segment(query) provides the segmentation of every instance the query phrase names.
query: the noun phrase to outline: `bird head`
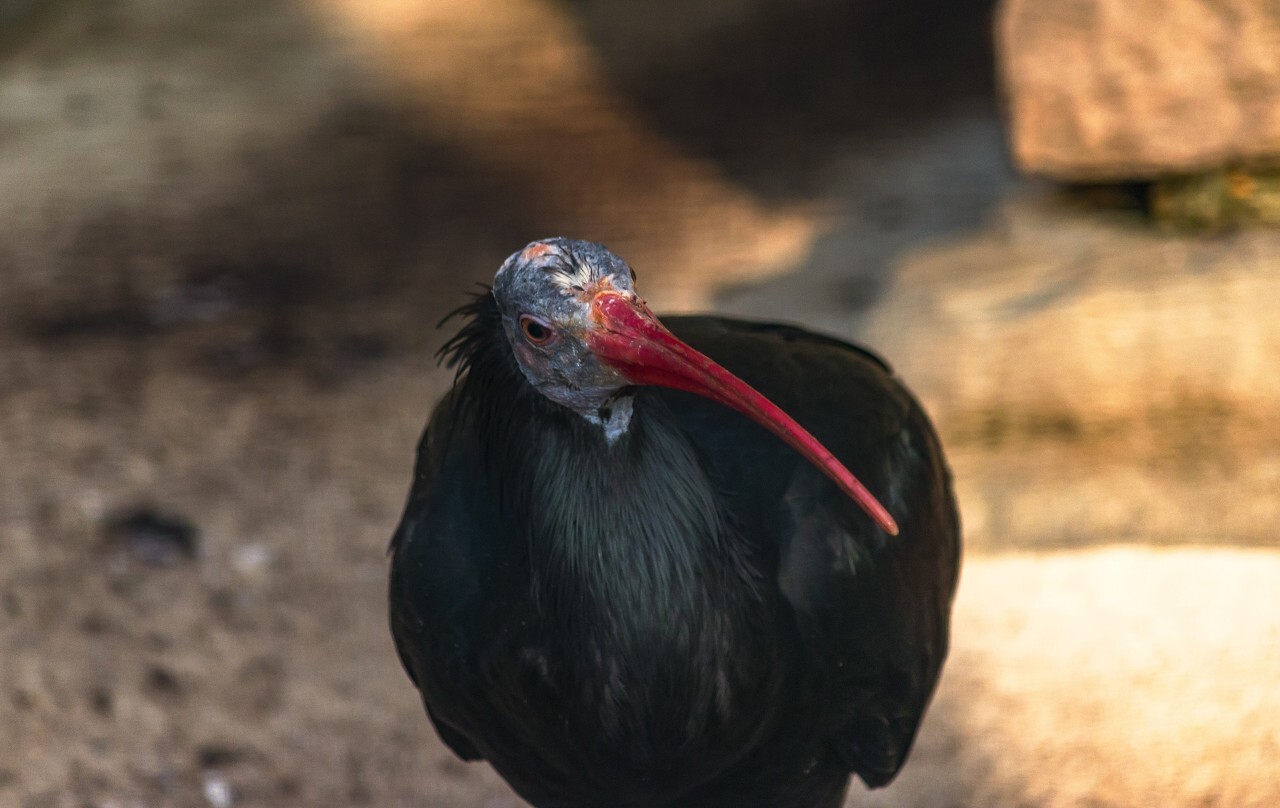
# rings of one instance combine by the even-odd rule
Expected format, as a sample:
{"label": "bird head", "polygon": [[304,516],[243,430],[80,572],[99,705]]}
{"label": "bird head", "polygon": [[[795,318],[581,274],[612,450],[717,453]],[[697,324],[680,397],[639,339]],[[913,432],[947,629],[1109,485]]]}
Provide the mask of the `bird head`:
{"label": "bird head", "polygon": [[611,442],[626,431],[630,416],[629,387],[644,385],[661,386],[698,394],[740,412],[774,433],[829,477],[888,533],[899,532],[892,516],[825,446],[770,400],[706,356],[678,339],[660,322],[634,290],[635,274],[624,261],[601,245],[561,238],[535,241],[505,260],[492,285],[508,341],[523,375],[539,393],[600,426]]}

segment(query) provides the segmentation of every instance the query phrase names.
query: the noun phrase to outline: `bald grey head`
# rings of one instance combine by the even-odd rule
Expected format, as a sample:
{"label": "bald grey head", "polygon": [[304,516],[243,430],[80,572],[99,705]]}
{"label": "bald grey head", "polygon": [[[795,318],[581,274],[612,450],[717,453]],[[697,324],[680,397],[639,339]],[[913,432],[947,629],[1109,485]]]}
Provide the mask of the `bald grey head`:
{"label": "bald grey head", "polygon": [[565,239],[551,239],[533,243],[507,260],[497,274],[493,290],[507,337],[522,373],[539,392],[600,427],[610,444],[626,433],[631,417],[631,386],[652,385],[694,393],[740,412],[774,434],[824,472],[890,536],[899,533],[894,517],[841,462],[808,431],[758,391],[707,356],[680,340],[655,317],[633,289],[634,276],[628,266],[602,246]]}
{"label": "bald grey head", "polygon": [[634,299],[634,273],[628,265],[602,245],[562,237],[535,241],[509,257],[496,274],[492,291],[501,313],[504,330],[523,375],[539,393],[599,426],[610,443],[626,432],[630,422],[631,408],[630,383],[618,370],[602,362],[586,343],[586,334],[593,324],[591,300],[602,291],[611,290]]}
{"label": "bald grey head", "polygon": [[534,242],[509,258],[497,273],[493,289],[508,342],[523,374],[539,393],[599,426],[610,444],[626,433],[631,420],[631,386],[652,385],[691,392],[734,409],[775,434],[826,474],[891,536],[899,531],[893,516],[840,461],[807,430],[759,392],[710,358],[676,337],[653,314],[633,290],[634,276],[627,264],[600,245],[560,238]]}

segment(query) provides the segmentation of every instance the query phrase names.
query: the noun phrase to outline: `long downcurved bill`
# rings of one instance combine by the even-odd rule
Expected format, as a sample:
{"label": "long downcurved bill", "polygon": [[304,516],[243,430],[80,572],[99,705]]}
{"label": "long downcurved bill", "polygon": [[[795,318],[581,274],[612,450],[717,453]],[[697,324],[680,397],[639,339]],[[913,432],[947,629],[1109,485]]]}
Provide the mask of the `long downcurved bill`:
{"label": "long downcurved bill", "polygon": [[825,473],[885,531],[891,535],[899,534],[897,523],[887,510],[847,468],[809,432],[764,396],[712,360],[681,341],[665,328],[637,297],[604,290],[592,300],[592,325],[585,336],[589,347],[602,361],[618,370],[633,384],[663,386],[701,395],[738,411],[768,429]]}

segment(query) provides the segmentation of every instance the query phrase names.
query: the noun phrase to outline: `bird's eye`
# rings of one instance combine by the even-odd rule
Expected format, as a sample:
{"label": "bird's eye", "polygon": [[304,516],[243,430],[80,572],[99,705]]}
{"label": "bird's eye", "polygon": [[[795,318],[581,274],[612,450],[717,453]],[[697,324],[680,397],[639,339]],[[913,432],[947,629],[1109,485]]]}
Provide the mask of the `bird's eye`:
{"label": "bird's eye", "polygon": [[536,345],[544,345],[550,343],[556,337],[556,333],[552,326],[546,322],[531,315],[525,314],[520,317],[519,321],[522,333],[529,342]]}

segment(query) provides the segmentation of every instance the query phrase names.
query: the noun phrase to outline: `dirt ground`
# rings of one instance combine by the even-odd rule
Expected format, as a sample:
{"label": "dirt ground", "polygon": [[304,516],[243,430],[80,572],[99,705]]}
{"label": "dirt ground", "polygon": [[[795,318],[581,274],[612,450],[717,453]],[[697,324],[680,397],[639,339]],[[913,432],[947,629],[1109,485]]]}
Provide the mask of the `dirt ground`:
{"label": "dirt ground", "polygon": [[[558,231],[606,240],[638,266],[643,288],[659,306],[710,306],[852,333],[915,246],[984,228],[991,210],[1027,186],[1007,169],[981,35],[984,3],[961,3],[941,21],[919,2],[884,10],[834,2],[682,3],[405,3],[307,2],[67,2],[13,22],[0,38],[0,787],[0,806],[20,808],[230,808],[234,806],[520,806],[488,767],[459,763],[437,742],[395,657],[385,623],[386,543],[399,515],[420,427],[450,378],[435,367],[436,321],[513,249]],[[968,549],[949,668],[912,760],[892,788],[873,794],[854,786],[849,806],[1272,806],[1280,803],[1280,550],[1201,545],[1196,535],[1163,549],[1130,534],[1088,536],[1069,550],[1034,552],[1010,534]],[[479,94],[525,69],[514,54],[534,59],[549,85]],[[176,521],[169,529],[121,521],[139,513]]]}

